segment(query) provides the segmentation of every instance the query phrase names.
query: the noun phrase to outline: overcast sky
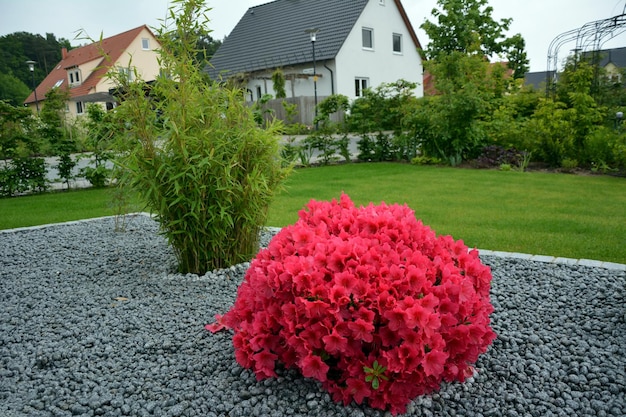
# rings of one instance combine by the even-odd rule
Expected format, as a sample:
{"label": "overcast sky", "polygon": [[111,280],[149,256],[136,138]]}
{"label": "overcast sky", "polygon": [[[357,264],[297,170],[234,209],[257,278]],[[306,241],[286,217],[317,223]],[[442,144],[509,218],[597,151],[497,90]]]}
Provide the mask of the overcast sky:
{"label": "overcast sky", "polygon": [[[77,31],[84,29],[91,38],[108,37],[145,24],[151,27],[158,27],[166,16],[169,0],[0,0],[0,36],[19,31],[40,34],[52,33],[58,38],[66,38],[74,45],[84,44],[85,40],[75,40]],[[521,33],[526,41],[526,48],[530,62],[531,71],[542,71],[546,69],[548,46],[555,37],[566,31],[579,28],[587,23],[623,14],[626,0],[488,0],[494,10],[493,17],[498,20],[511,17],[513,21],[509,35]],[[246,10],[252,6],[267,3],[269,0],[207,0],[206,4],[213,8],[209,14],[214,38],[220,39],[229,34]],[[429,40],[419,26],[427,19],[435,22],[431,14],[432,9],[436,6],[437,0],[401,0],[423,46],[427,47]],[[626,47],[626,32],[605,43],[604,48]],[[566,57],[575,45],[563,45],[559,52],[559,58]]]}

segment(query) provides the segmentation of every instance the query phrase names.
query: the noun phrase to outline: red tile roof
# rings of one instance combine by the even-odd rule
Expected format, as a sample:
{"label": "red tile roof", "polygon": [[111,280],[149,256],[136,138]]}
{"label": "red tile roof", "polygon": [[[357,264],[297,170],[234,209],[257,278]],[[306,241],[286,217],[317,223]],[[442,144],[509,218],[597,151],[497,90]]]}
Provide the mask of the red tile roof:
{"label": "red tile roof", "polygon": [[[143,30],[145,29],[152,33],[146,25],[144,25],[119,34],[85,46],[73,49],[65,54],[63,58],[36,88],[38,102],[44,101],[47,92],[62,79],[61,87],[70,90],[70,97],[77,97],[87,95],[92,89],[96,87],[111,65],[117,61],[118,59]],[[83,78],[82,83],[77,86],[69,88],[67,69],[85,64],[95,60],[99,60],[95,70],[88,74],[82,74]],[[31,104],[35,102],[34,93],[31,93],[25,101],[24,104]],[[106,53],[111,58],[108,65],[102,54],[102,52]]]}

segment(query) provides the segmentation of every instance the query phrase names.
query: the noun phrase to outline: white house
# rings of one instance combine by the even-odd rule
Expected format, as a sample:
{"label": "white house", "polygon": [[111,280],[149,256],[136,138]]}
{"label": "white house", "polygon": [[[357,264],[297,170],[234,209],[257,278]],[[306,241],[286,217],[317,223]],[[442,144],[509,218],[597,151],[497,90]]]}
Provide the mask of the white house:
{"label": "white house", "polygon": [[[276,69],[281,68],[286,78],[285,90],[288,97],[315,96],[315,88],[320,98],[333,94],[341,94],[353,99],[360,97],[366,87],[374,88],[385,82],[394,82],[401,79],[418,83],[415,94],[418,98],[423,95],[423,69],[420,43],[400,0],[317,0],[311,1],[289,0],[278,0],[250,8],[236,26],[213,57],[206,69],[212,79],[237,78],[248,90],[248,100],[257,100],[264,94],[275,95],[271,76]],[[317,30],[314,40],[311,36],[311,30]]]}

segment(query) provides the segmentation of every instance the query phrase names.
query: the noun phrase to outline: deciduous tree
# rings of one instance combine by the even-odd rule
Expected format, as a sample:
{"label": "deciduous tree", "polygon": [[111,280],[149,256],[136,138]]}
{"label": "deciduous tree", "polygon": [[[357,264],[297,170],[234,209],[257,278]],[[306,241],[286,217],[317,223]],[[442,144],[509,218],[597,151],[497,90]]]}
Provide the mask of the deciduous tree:
{"label": "deciduous tree", "polygon": [[437,23],[426,20],[421,26],[431,40],[425,52],[430,59],[436,59],[440,56],[456,52],[467,54],[479,54],[488,57],[499,55],[507,58],[517,78],[523,77],[528,68],[528,61],[524,48],[524,41],[520,34],[507,38],[505,34],[509,29],[512,19],[508,18],[497,21],[492,17],[493,9],[486,0],[438,0],[438,8],[432,9],[432,15],[437,19]]}

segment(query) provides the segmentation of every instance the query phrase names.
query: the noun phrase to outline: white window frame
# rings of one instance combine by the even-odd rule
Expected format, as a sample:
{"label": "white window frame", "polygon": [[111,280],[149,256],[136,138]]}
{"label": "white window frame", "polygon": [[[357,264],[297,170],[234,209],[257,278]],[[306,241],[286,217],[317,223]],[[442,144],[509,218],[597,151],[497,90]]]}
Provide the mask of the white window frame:
{"label": "white window frame", "polygon": [[370,84],[369,78],[365,77],[355,77],[355,97],[359,98],[364,96],[364,90],[368,88],[369,88]]}
{"label": "white window frame", "polygon": [[[402,55],[403,53],[403,38],[402,34],[397,33],[393,33],[392,36],[392,49],[394,54]],[[399,41],[399,50],[395,50],[396,44],[396,39],[400,40]]]}
{"label": "white window frame", "polygon": [[76,104],[76,111],[77,115],[79,115],[83,114],[85,109],[84,108],[83,102],[77,101]]}
{"label": "white window frame", "polygon": [[81,84],[81,78],[82,80],[80,69],[76,68],[75,68],[68,70],[68,75],[69,85],[72,86],[76,86]]}
{"label": "white window frame", "polygon": [[[373,51],[375,46],[374,32],[373,28],[366,27],[362,27],[362,47],[364,50]],[[369,32],[369,40],[371,44],[371,46],[367,46],[366,43],[366,38],[365,34]]]}
{"label": "white window frame", "polygon": [[142,46],[142,50],[150,50],[150,39],[148,38],[142,38],[141,41]]}

